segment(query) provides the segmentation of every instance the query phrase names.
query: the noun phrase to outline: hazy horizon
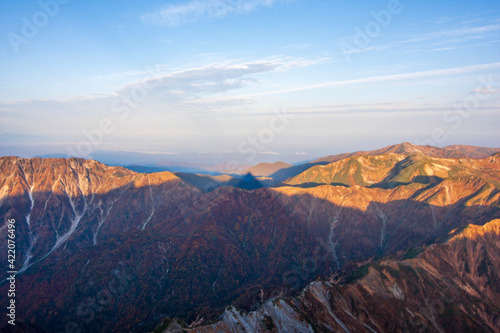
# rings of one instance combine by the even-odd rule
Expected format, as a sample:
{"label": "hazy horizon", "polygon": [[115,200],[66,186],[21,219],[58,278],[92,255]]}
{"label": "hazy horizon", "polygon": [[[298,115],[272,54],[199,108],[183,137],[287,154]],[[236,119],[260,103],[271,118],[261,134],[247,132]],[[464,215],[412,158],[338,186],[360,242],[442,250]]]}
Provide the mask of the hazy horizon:
{"label": "hazy horizon", "polygon": [[495,1],[465,2],[395,1],[377,1],[361,5],[345,1],[265,0],[238,1],[202,0],[103,3],[45,0],[0,3],[2,39],[0,94],[0,155],[32,156],[50,154],[64,154],[89,158],[102,151],[124,151],[134,153],[188,154],[197,153],[229,153],[247,155],[249,165],[264,160],[303,160],[350,151],[369,150],[403,142],[443,146],[459,144],[499,147],[500,47],[500,4]]}

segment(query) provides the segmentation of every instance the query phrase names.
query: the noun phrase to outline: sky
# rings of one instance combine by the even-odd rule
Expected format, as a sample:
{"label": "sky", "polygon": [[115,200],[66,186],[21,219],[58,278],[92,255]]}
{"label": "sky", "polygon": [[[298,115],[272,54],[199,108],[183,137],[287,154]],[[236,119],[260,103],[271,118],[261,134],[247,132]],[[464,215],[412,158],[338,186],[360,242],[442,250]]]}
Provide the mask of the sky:
{"label": "sky", "polygon": [[254,164],[263,158],[277,160],[303,160],[343,152],[373,149],[405,141],[438,146],[465,144],[500,147],[500,1],[438,1],[236,0],[185,0],[120,1],[28,0],[26,1],[0,1],[0,155],[32,156],[57,153],[85,157],[104,151],[118,151],[161,154],[168,156],[184,153],[238,153],[247,164]]}

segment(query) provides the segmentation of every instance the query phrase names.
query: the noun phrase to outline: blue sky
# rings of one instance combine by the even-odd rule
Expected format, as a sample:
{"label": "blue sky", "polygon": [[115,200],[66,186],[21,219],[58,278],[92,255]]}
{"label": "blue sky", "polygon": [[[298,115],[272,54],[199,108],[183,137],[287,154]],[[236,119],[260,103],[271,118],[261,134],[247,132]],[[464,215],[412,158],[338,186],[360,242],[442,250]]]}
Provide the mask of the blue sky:
{"label": "blue sky", "polygon": [[[84,156],[99,150],[172,153],[191,152],[236,152],[249,157],[252,149],[259,155],[273,155],[277,161],[293,154],[306,158],[347,151],[375,148],[404,141],[437,145],[464,144],[500,146],[500,1],[376,1],[266,0],[108,1],[42,0],[38,1],[1,1],[0,6],[0,125],[0,154],[28,156],[71,151]],[[280,112],[290,116],[273,122]]]}

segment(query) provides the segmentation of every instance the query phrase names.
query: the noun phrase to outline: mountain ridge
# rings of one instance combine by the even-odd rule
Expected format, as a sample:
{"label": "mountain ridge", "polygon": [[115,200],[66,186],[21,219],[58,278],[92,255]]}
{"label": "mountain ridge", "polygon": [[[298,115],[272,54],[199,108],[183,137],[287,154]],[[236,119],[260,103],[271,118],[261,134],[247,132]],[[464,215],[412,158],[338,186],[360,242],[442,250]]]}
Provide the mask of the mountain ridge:
{"label": "mountain ridge", "polygon": [[[281,331],[315,332],[320,331],[347,331],[366,332],[399,330],[441,332],[453,327],[455,331],[471,331],[496,332],[500,329],[498,279],[494,287],[486,285],[484,281],[494,281],[500,270],[500,247],[494,245],[500,238],[500,219],[495,219],[482,226],[470,225],[443,244],[435,244],[423,250],[416,258],[399,260],[385,260],[363,266],[354,273],[356,277],[347,282],[331,277],[328,281],[313,281],[295,297],[270,299],[257,310],[248,313],[229,306],[217,322],[192,328],[176,321],[164,321],[162,325],[171,328],[170,332],[183,328],[185,332],[245,332],[249,327],[252,332]],[[486,272],[480,268],[486,261],[494,271]],[[481,307],[474,307],[481,296]],[[454,265],[452,272],[447,269],[447,265]],[[411,284],[417,277],[421,282]],[[483,279],[485,274],[489,275],[487,280]]]}
{"label": "mountain ridge", "polygon": [[[119,167],[109,167],[98,162],[78,159],[21,159],[13,157],[0,158],[0,216],[17,220],[19,264],[22,268],[17,280],[20,286],[36,286],[25,291],[26,303],[20,298],[19,311],[39,326],[53,330],[63,330],[63,323],[78,319],[82,330],[128,331],[149,331],[165,317],[178,317],[189,322],[216,319],[229,304],[248,310],[255,309],[262,301],[277,293],[291,295],[316,278],[326,278],[347,269],[353,262],[392,256],[416,247],[431,245],[470,223],[481,225],[500,216],[500,153],[484,159],[444,159],[415,155],[389,154],[375,156],[354,156],[349,159],[358,161],[361,179],[367,179],[374,170],[370,163],[377,160],[387,164],[387,170],[379,175],[378,186],[355,182],[351,184],[317,184],[311,187],[302,187],[292,184],[271,188],[244,189],[225,185],[206,192],[171,172],[141,174]],[[409,170],[424,170],[429,178],[415,178]],[[121,319],[110,323],[111,313]],[[332,164],[345,165],[349,158]],[[0,230],[1,236],[6,234],[5,224]],[[430,169],[439,179],[430,178]],[[418,167],[412,166],[419,161],[426,162]],[[93,299],[94,303],[87,305],[85,299]],[[0,289],[1,296],[5,294],[4,284]],[[46,305],[59,304],[55,309]]]}
{"label": "mountain ridge", "polygon": [[314,160],[313,163],[322,162],[326,162],[331,163],[347,157],[362,155],[378,155],[386,153],[406,154],[420,153],[427,156],[445,158],[484,158],[500,151],[500,148],[490,148],[477,146],[463,145],[453,145],[442,147],[414,145],[408,142],[403,142],[403,143],[392,145],[382,148],[370,151],[359,151],[352,153],[347,153],[327,156]]}

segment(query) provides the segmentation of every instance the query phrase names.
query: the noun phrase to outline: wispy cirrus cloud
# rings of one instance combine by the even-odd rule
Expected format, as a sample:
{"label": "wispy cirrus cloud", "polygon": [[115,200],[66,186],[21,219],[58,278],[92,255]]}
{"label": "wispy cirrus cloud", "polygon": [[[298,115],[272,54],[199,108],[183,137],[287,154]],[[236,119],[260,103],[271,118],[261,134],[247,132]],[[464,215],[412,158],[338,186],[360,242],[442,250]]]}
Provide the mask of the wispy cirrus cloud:
{"label": "wispy cirrus cloud", "polygon": [[431,70],[408,73],[384,75],[359,78],[355,79],[334,81],[327,82],[284,89],[259,93],[245,96],[250,97],[280,94],[315,89],[330,87],[343,87],[352,85],[380,83],[396,81],[411,81],[428,78],[441,77],[487,71],[494,71],[500,69],[500,62],[495,62],[497,63],[481,64],[468,66]]}
{"label": "wispy cirrus cloud", "polygon": [[491,86],[487,86],[487,87],[479,89],[475,89],[471,91],[475,93],[481,93],[479,94],[486,95],[495,94],[500,92],[500,89],[496,89]]}
{"label": "wispy cirrus cloud", "polygon": [[430,33],[424,36],[424,39],[431,39],[439,37],[456,36],[475,35],[487,33],[492,32],[496,32],[500,30],[500,24],[490,24],[488,25],[472,27],[462,27],[454,29],[443,30]]}
{"label": "wispy cirrus cloud", "polygon": [[150,24],[172,26],[177,26],[198,21],[205,18],[223,18],[229,15],[236,14],[246,14],[256,10],[260,7],[270,7],[279,2],[283,2],[283,0],[192,0],[187,2],[167,5],[153,12],[144,14],[140,16],[142,21]]}
{"label": "wispy cirrus cloud", "polygon": [[409,39],[396,42],[393,46],[399,47],[404,46],[421,48],[423,43],[428,47],[431,46],[437,47],[441,46],[443,50],[448,50],[460,48],[475,44],[476,41],[485,41],[493,43],[497,43],[498,41],[497,37],[500,30],[500,24],[488,24],[481,26],[473,26],[454,28],[450,29],[438,30]]}
{"label": "wispy cirrus cloud", "polygon": [[[445,103],[441,104],[435,103],[430,103],[421,105],[407,102],[393,102],[389,103],[372,103],[345,105],[328,105],[316,107],[298,108],[291,108],[287,111],[291,114],[300,115],[342,115],[365,114],[377,115],[390,114],[398,114],[406,116],[420,114],[440,114],[451,109],[450,106]],[[498,110],[498,106],[492,105],[482,106],[475,109],[475,114],[496,114]]]}
{"label": "wispy cirrus cloud", "polygon": [[241,62],[230,62],[206,65],[201,67],[192,68],[170,72],[164,74],[152,76],[148,78],[128,83],[115,91],[116,96],[125,94],[139,86],[154,84],[157,90],[163,90],[163,98],[168,94],[180,98],[184,97],[191,100],[198,97],[214,94],[226,92],[230,90],[242,88],[258,81],[254,76],[263,73],[277,71],[281,72],[297,68],[313,66],[331,59],[327,57],[312,59],[286,57],[280,58]]}
{"label": "wispy cirrus cloud", "polygon": [[131,81],[114,89],[113,93],[105,94],[95,94],[46,99],[42,100],[38,99],[5,101],[0,102],[0,113],[3,117],[2,121],[5,126],[15,129],[26,125],[25,119],[33,119],[33,131],[48,118],[58,118],[66,134],[76,131],[84,124],[105,115],[113,116],[110,107],[114,101],[119,101],[121,105],[125,105],[130,97],[147,87],[152,87],[146,91],[147,97],[137,106],[142,114],[155,117],[159,114],[202,113],[209,111],[218,111],[227,107],[240,106],[255,103],[258,99],[227,96],[225,94],[260,82],[258,76],[263,73],[276,72],[280,73],[294,68],[311,66],[325,61],[325,58],[314,59],[294,58],[288,57],[249,61],[230,61],[168,72],[165,65],[160,65],[148,70],[136,70],[113,74],[118,77],[125,76],[135,76],[141,74],[148,77]]}
{"label": "wispy cirrus cloud", "polygon": [[[477,23],[481,25],[469,25],[460,24],[459,26],[449,27],[434,26],[430,32],[425,33],[413,36],[409,38],[398,40],[384,44],[377,44],[364,47],[358,47],[343,51],[345,55],[369,52],[378,52],[393,49],[397,49],[408,52],[422,52],[423,50],[440,51],[448,51],[467,48],[475,48],[499,43],[498,35],[500,30],[500,25],[495,22],[484,23],[482,22],[471,21],[470,23]],[[350,37],[340,39],[339,42],[351,42],[355,36],[348,36]]]}

